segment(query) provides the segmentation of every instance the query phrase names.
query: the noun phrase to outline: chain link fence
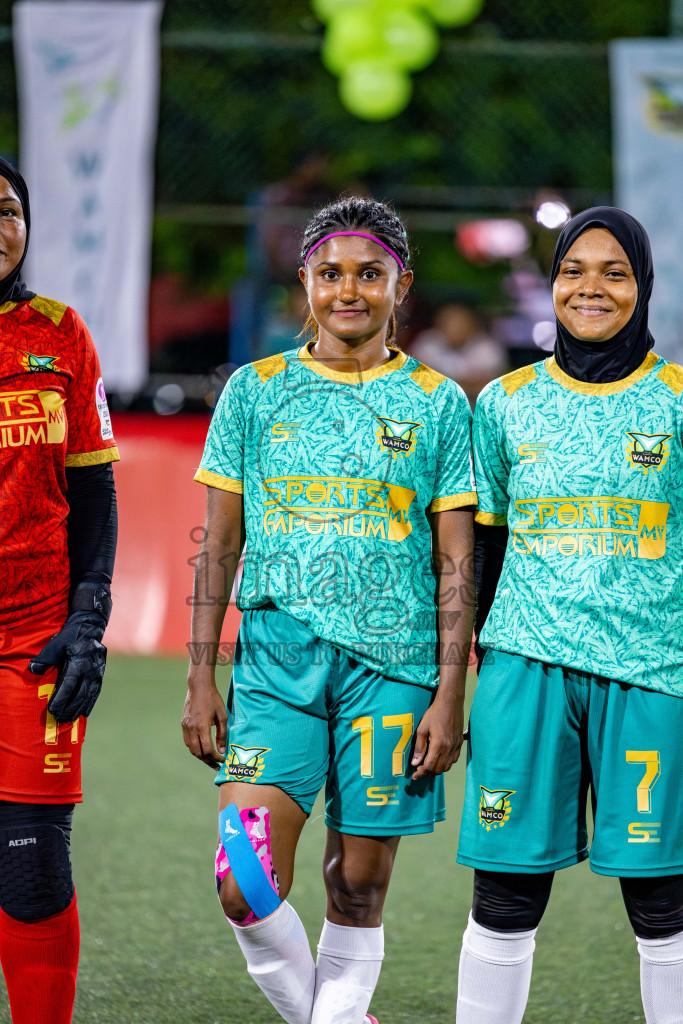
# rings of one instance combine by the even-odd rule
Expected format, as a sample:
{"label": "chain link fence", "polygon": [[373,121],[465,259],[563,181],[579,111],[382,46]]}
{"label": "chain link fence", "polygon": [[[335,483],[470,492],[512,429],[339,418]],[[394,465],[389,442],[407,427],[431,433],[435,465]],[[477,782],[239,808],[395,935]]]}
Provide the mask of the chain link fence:
{"label": "chain link fence", "polygon": [[[414,76],[413,100],[399,116],[385,123],[366,123],[346,112],[337,96],[337,79],[325,70],[319,58],[323,27],[313,15],[308,0],[166,0],[162,25],[162,72],[156,166],[151,341],[151,368],[160,373],[200,374],[225,360],[228,314],[231,318],[229,358],[238,363],[259,353],[266,321],[292,322],[285,308],[291,297],[285,282],[296,281],[296,233],[314,205],[352,187],[395,202],[404,215],[418,250],[415,266],[419,285],[411,322],[426,324],[433,309],[458,291],[494,313],[505,308],[504,267],[475,268],[455,251],[451,237],[458,220],[476,213],[516,212],[535,230],[531,209],[540,190],[559,192],[573,209],[610,200],[612,183],[608,42],[614,37],[667,35],[677,24],[669,0],[622,0],[618,5],[575,0],[572,6],[546,0],[487,0],[480,18],[463,30],[441,30],[441,50],[432,65]],[[0,0],[0,153],[16,160],[18,145],[17,105],[11,37],[11,2]],[[200,301],[214,306],[201,342],[170,324],[168,311]],[[553,235],[535,236],[533,255],[544,271],[551,251]],[[267,250],[279,247],[284,254],[278,267]],[[166,310],[163,326],[154,311]],[[318,177],[307,173],[318,163]]]}
{"label": "chain link fence", "polygon": [[[442,31],[441,52],[433,64],[414,78],[414,99],[403,113],[387,123],[372,124],[356,120],[339,103],[336,79],[323,68],[318,54],[323,28],[312,15],[308,0],[262,0],[256,5],[234,0],[167,0],[162,27],[162,80],[157,163],[157,198],[160,205],[242,205],[261,187],[286,176],[304,153],[328,153],[333,184],[362,179],[370,189],[386,195],[403,186],[437,186],[461,189],[562,187],[604,194],[611,186],[609,90],[606,43],[618,35],[663,35],[669,30],[669,0],[623,0],[619,5],[580,0],[569,6],[540,0],[488,0],[479,19],[463,31]],[[16,95],[11,47],[11,3],[0,3],[0,149],[12,157],[17,151]]]}

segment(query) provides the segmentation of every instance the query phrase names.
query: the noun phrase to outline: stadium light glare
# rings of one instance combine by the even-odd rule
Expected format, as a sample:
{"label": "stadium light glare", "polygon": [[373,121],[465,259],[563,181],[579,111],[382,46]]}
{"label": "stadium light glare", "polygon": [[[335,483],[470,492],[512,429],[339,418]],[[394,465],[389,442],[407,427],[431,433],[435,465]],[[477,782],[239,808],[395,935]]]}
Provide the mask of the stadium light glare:
{"label": "stadium light glare", "polygon": [[545,201],[540,204],[536,211],[536,219],[539,224],[551,230],[561,227],[570,219],[571,212],[566,204],[560,201],[555,200],[553,201]]}
{"label": "stadium light glare", "polygon": [[152,402],[154,410],[158,415],[173,415],[179,412],[183,407],[185,400],[185,394],[183,389],[178,383],[168,383],[160,386],[154,395]]}
{"label": "stadium light glare", "polygon": [[556,323],[549,321],[539,321],[534,326],[532,330],[532,338],[535,345],[543,351],[550,352],[554,349],[556,334]]}

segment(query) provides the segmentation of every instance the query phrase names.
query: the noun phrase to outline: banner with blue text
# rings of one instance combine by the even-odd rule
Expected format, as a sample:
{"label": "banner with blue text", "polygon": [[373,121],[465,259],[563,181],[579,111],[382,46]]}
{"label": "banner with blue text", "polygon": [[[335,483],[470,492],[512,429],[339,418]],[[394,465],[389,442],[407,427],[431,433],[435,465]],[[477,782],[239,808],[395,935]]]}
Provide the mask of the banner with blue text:
{"label": "banner with blue text", "polygon": [[148,372],[147,309],[151,224],[153,209],[153,160],[158,101],[160,1],[154,0],[53,3],[42,0],[24,0],[14,5],[14,35],[20,105],[21,168],[30,189],[32,213],[31,246],[24,277],[31,290],[71,305],[82,315],[91,330],[101,361],[104,380],[109,390],[134,391],[145,381]]}

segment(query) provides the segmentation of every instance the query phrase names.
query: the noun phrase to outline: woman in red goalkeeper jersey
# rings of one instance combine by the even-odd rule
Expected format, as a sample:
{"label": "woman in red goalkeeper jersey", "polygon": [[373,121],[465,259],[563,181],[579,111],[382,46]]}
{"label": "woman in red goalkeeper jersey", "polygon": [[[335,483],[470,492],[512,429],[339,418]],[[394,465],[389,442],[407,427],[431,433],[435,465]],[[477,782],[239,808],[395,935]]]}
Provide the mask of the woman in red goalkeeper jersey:
{"label": "woman in red goalkeeper jersey", "polygon": [[101,641],[111,610],[110,587],[116,541],[116,503],[111,462],[118,460],[96,353],[85,324],[71,307],[28,291],[20,276],[30,234],[29,194],[23,178],[9,163],[0,159],[0,547],[3,569],[0,579],[0,961],[6,981],[13,1024],[69,1024],[72,1018],[79,948],[78,916],[68,848],[74,804],[82,800],[80,762],[86,720],[100,691],[106,653]]}

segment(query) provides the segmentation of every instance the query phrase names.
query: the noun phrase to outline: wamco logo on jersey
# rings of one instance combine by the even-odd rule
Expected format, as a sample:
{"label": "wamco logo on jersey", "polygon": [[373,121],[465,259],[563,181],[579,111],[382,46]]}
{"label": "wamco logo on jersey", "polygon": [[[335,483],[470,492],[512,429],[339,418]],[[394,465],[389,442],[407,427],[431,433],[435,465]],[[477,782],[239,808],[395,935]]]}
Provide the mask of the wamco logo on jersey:
{"label": "wamco logo on jersey", "polygon": [[24,369],[32,372],[36,372],[42,370],[50,370],[55,369],[55,364],[57,361],[58,357],[47,356],[37,356],[28,352],[24,352],[20,360]]}
{"label": "wamco logo on jersey", "polygon": [[626,448],[626,455],[630,465],[636,469],[646,474],[651,470],[661,471],[667,462],[669,454],[669,448],[666,443],[673,435],[669,434],[657,434],[651,435],[627,430],[627,435],[632,439]]}
{"label": "wamco logo on jersey", "polygon": [[63,442],[66,432],[66,418],[64,408],[64,398],[55,391],[31,391],[0,392],[0,447],[4,448],[43,443],[59,444]]}
{"label": "wamco logo on jersey", "polygon": [[263,755],[272,748],[245,748],[236,744],[230,744],[230,756],[228,762],[228,777],[236,781],[250,782],[259,777],[264,769],[264,760]]}
{"label": "wamco logo on jersey", "polygon": [[401,456],[408,457],[415,449],[417,441],[416,436],[417,431],[423,424],[407,421],[400,421],[388,418],[376,417],[382,427],[375,434],[378,445],[384,450],[389,450],[394,458]]}

